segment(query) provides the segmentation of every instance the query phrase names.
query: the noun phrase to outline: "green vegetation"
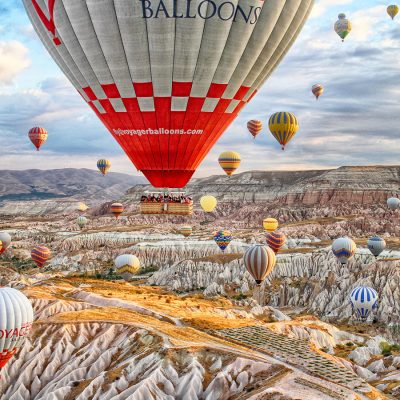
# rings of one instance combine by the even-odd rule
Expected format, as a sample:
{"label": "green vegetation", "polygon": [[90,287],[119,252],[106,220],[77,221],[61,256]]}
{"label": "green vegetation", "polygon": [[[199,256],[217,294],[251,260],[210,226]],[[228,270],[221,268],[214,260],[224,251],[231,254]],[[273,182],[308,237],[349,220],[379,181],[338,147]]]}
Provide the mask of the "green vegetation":
{"label": "green vegetation", "polygon": [[380,343],[380,347],[382,351],[382,353],[381,354],[386,357],[392,355],[393,352],[397,352],[396,353],[400,352],[400,345],[397,344],[391,345],[388,343],[383,341]]}

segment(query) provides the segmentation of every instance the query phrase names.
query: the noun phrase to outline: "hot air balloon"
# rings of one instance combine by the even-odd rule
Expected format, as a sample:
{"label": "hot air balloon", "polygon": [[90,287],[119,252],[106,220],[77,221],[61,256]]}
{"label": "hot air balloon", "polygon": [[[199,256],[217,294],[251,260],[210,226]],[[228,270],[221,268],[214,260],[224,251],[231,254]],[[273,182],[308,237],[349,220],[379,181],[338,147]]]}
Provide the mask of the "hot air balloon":
{"label": "hot air balloon", "polygon": [[252,135],[254,139],[255,139],[258,134],[262,131],[263,125],[261,121],[257,120],[251,120],[247,122],[247,127],[249,131]]}
{"label": "hot air balloon", "polygon": [[109,160],[105,159],[99,159],[97,163],[97,167],[103,175],[104,176],[107,174],[111,167],[111,163]]}
{"label": "hot air balloon", "polygon": [[241,157],[239,153],[232,151],[228,151],[221,153],[218,160],[220,165],[227,175],[230,176],[233,174],[240,165],[241,161]]}
{"label": "hot air balloon", "polygon": [[11,244],[11,236],[6,232],[0,232],[0,237],[1,247],[0,254],[3,254]]}
{"label": "hot air balloon", "polygon": [[202,208],[205,212],[213,212],[216,207],[217,203],[217,199],[213,196],[208,195],[206,196],[202,196],[200,200],[200,204]]}
{"label": "hot air balloon", "polygon": [[33,311],[31,303],[23,293],[15,289],[8,287],[0,287],[0,333],[1,337],[0,344],[0,370],[4,367],[13,356],[17,353],[18,349],[24,345],[26,338],[30,333],[33,321]]}
{"label": "hot air balloon", "polygon": [[88,222],[87,218],[83,216],[79,216],[76,221],[76,222],[79,227],[79,228],[83,229],[86,225]]}
{"label": "hot air balloon", "polygon": [[356,314],[357,318],[361,319],[362,321],[366,321],[373,310],[378,307],[378,294],[373,288],[365,286],[360,286],[353,289],[350,296],[350,300],[353,310]]}
{"label": "hot air balloon", "polygon": [[316,84],[312,86],[312,92],[318,101],[318,98],[323,94],[324,90],[324,89],[323,85],[319,84]]}
{"label": "hot air balloon", "polygon": [[226,230],[221,230],[215,233],[213,238],[216,243],[221,250],[223,251],[227,248],[230,243],[232,239],[232,236],[230,232]]}
{"label": "hot air balloon", "polygon": [[279,231],[274,231],[276,232],[268,232],[266,235],[266,240],[269,247],[277,254],[284,245],[286,241],[286,237],[283,233]]}
{"label": "hot air balloon", "polygon": [[392,197],[387,200],[387,205],[390,210],[395,210],[399,208],[400,206],[400,199],[399,199],[395,197]]}
{"label": "hot air balloon", "polygon": [[285,145],[289,142],[299,129],[299,124],[297,119],[294,114],[287,112],[277,112],[270,117],[269,122],[269,128],[272,134],[275,138],[281,145],[283,150],[285,149]]}
{"label": "hot air balloon", "polygon": [[377,236],[373,236],[368,239],[367,244],[368,248],[372,254],[376,257],[377,257],[384,251],[386,247],[386,243],[384,239]]}
{"label": "hot air balloon", "polygon": [[40,147],[45,143],[48,137],[48,133],[45,128],[39,127],[35,127],[30,129],[28,134],[29,138],[39,152]]}
{"label": "hot air balloon", "polygon": [[263,225],[264,229],[268,232],[272,232],[276,230],[277,229],[279,225],[278,221],[274,218],[265,218],[263,221]]}
{"label": "hot air balloon", "polygon": [[193,231],[191,226],[183,226],[182,228],[181,226],[180,232],[184,237],[188,237],[191,236],[192,232]]}
{"label": "hot air balloon", "polygon": [[35,30],[51,55],[71,82],[108,129],[135,165],[156,188],[183,188],[209,151],[246,104],[250,101],[280,62],[296,39],[312,8],[313,0],[278,2],[255,0],[239,2],[224,2],[220,0],[194,1],[151,0],[143,1],[122,0],[84,1],[40,1],[22,0]]}
{"label": "hot air balloon", "polygon": [[34,261],[39,268],[43,268],[43,267],[48,259],[49,259],[51,255],[51,251],[46,247],[41,245],[37,246],[35,246],[31,252],[31,257],[33,261]]}
{"label": "hot air balloon", "polygon": [[393,20],[399,12],[399,7],[396,5],[389,5],[387,8],[387,12],[388,14],[392,19]]}
{"label": "hot air balloon", "polygon": [[119,203],[113,203],[111,206],[111,213],[118,219],[121,214],[123,213],[124,209],[124,208],[123,204]]}
{"label": "hot air balloon", "polygon": [[248,271],[256,281],[257,285],[260,285],[265,278],[271,273],[274,268],[276,264],[276,256],[273,250],[267,246],[258,244],[251,247],[245,252],[244,257],[244,262],[246,267]]}
{"label": "hot air balloon", "polygon": [[125,273],[134,275],[135,274],[140,270],[140,263],[139,259],[135,256],[130,254],[124,254],[117,257],[114,262],[116,269],[117,273],[119,274],[123,274]]}
{"label": "hot air balloon", "polygon": [[77,211],[81,213],[83,213],[89,208],[85,203],[81,202],[79,203],[78,203],[77,207]]}
{"label": "hot air balloon", "polygon": [[338,259],[342,265],[346,265],[349,260],[353,257],[355,253],[357,248],[356,245],[353,240],[348,237],[342,237],[335,240],[334,241],[332,245],[332,250],[334,254]]}
{"label": "hot air balloon", "polygon": [[337,33],[342,40],[343,43],[345,39],[352,29],[352,25],[350,21],[347,19],[345,14],[342,13],[338,15],[338,19],[335,24],[334,27],[335,32]]}

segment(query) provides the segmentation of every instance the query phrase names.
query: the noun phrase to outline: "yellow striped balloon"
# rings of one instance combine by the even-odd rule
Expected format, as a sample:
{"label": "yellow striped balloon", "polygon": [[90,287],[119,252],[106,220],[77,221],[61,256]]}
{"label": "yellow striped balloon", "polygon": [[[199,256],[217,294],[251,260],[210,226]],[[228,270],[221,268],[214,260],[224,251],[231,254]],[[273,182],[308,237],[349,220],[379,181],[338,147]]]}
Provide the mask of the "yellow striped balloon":
{"label": "yellow striped balloon", "polygon": [[257,120],[251,120],[247,122],[247,127],[249,131],[252,135],[255,140],[256,137],[261,131],[263,127],[263,125],[261,121]]}
{"label": "yellow striped balloon", "polygon": [[98,168],[103,175],[104,176],[105,176],[111,167],[111,163],[109,160],[105,159],[100,159],[99,161],[98,159],[97,166]]}
{"label": "yellow striped balloon", "polygon": [[269,122],[269,128],[272,134],[281,145],[284,151],[285,146],[292,138],[295,135],[299,128],[299,124],[297,119],[295,115],[289,112],[277,112],[270,117]]}
{"label": "yellow striped balloon", "polygon": [[228,151],[221,153],[218,160],[220,165],[229,177],[233,174],[240,165],[241,161],[241,157],[239,153],[232,151]]}
{"label": "yellow striped balloon", "polygon": [[393,20],[399,12],[399,7],[396,5],[389,5],[387,8],[387,12],[388,14],[392,19]]}
{"label": "yellow striped balloon", "polygon": [[274,218],[265,218],[263,221],[263,225],[264,229],[268,232],[272,232],[276,230],[278,228],[279,224],[279,222]]}

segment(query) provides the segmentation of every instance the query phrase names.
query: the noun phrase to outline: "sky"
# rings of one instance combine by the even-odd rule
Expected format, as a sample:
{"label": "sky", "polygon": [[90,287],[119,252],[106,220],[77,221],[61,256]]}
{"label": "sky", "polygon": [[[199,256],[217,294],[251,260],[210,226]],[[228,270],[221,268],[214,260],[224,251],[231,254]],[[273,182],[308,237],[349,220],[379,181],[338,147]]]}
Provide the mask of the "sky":
{"label": "sky", "polygon": [[[400,119],[400,15],[393,22],[386,13],[388,3],[377,0],[316,0],[313,11],[301,34],[287,56],[260,91],[219,140],[196,172],[196,177],[222,173],[217,161],[219,153],[227,150],[240,151],[242,158],[242,164],[239,171],[254,170],[287,170],[333,168],[345,165],[399,165],[400,144],[398,131]],[[94,168],[98,158],[110,158],[113,171],[137,175],[136,169],[95,115],[68,81],[45,50],[30,24],[21,1],[0,0],[0,169]],[[300,130],[284,152],[269,132],[267,125],[269,116],[276,111],[291,111],[299,118]],[[49,140],[38,154],[26,136],[29,128],[38,125],[45,126],[49,133]],[[333,30],[333,25],[341,11],[352,21],[353,30],[343,44]],[[246,128],[248,119],[261,119],[266,127],[254,142]],[[311,92],[311,85],[321,82],[325,87],[325,94],[317,102]]]}

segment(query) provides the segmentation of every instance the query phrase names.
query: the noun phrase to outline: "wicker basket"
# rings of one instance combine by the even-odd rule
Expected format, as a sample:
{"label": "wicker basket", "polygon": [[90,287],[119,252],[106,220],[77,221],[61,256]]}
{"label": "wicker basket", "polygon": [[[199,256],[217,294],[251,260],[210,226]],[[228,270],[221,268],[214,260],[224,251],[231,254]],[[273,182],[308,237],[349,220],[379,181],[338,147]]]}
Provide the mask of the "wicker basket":
{"label": "wicker basket", "polygon": [[145,203],[140,203],[140,210],[141,214],[161,214],[184,215],[192,215],[193,211],[193,202],[189,203],[165,203],[151,202]]}

